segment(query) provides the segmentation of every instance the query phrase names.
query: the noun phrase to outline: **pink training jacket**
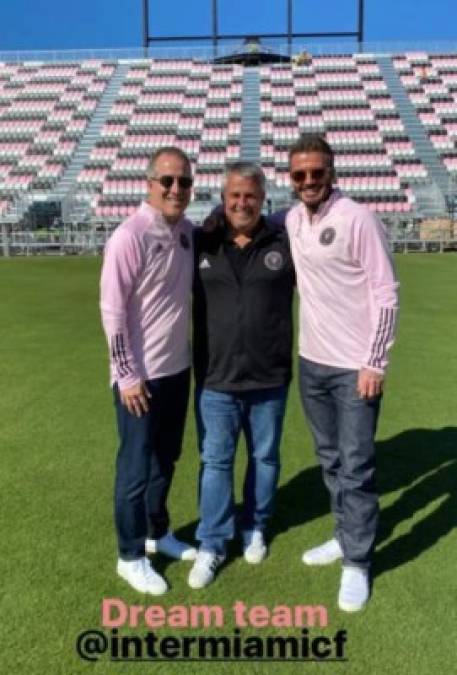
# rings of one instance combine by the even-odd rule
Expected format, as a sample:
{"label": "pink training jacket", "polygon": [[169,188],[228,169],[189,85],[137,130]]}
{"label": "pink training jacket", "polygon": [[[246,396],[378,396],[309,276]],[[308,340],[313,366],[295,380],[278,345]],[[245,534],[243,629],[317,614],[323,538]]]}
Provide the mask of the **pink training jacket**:
{"label": "pink training jacket", "polygon": [[387,353],[393,343],[398,303],[397,291],[398,286],[383,226],[373,213],[365,207],[343,196],[338,189],[334,189],[328,200],[321,205],[311,221],[305,206],[300,203],[288,212],[286,222],[293,259],[295,264],[300,301],[299,332],[299,352],[302,357],[321,364],[349,369],[369,368],[380,373],[384,373],[388,360]]}
{"label": "pink training jacket", "polygon": [[144,201],[136,212],[122,223],[113,233],[105,248],[101,280],[101,298],[100,303],[103,325],[110,351],[111,384],[117,382],[120,389],[130,388],[142,380],[151,379],[175,374],[190,366],[189,327],[190,302],[193,270],[192,223],[184,218],[174,225],[168,224],[159,212]]}

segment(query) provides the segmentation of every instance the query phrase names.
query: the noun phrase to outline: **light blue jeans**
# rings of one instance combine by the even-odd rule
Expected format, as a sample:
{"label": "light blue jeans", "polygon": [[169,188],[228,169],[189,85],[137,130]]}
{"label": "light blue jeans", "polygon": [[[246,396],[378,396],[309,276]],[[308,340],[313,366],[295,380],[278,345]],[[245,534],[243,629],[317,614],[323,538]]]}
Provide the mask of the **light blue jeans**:
{"label": "light blue jeans", "polygon": [[249,390],[241,392],[223,392],[206,389],[196,390],[196,414],[201,462],[199,489],[200,521],[195,537],[200,541],[202,550],[224,555],[227,541],[234,537],[235,531],[233,480],[233,467],[238,439],[241,431],[245,434],[248,456],[248,461],[244,484],[243,530],[264,530],[271,513],[280,469],[279,449],[288,389],[287,385],[273,388]]}

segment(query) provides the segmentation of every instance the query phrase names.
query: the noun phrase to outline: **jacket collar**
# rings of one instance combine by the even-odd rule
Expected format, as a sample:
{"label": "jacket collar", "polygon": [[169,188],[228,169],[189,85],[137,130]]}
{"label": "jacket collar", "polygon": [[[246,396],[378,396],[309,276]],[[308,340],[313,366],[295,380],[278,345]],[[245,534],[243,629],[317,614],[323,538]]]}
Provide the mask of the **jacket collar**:
{"label": "jacket collar", "polygon": [[168,223],[161,212],[146,201],[142,201],[139,207],[139,211],[146,216],[147,219],[153,229],[162,233],[162,234],[166,233],[171,234],[179,228],[183,221],[183,216],[176,223],[172,224]]}
{"label": "jacket collar", "polygon": [[326,201],[322,202],[319,206],[316,213],[310,218],[308,211],[306,207],[303,203],[300,206],[302,213],[302,218],[301,220],[310,224],[316,224],[320,222],[327,214],[334,204],[343,196],[341,192],[338,188],[333,188],[329,196]]}

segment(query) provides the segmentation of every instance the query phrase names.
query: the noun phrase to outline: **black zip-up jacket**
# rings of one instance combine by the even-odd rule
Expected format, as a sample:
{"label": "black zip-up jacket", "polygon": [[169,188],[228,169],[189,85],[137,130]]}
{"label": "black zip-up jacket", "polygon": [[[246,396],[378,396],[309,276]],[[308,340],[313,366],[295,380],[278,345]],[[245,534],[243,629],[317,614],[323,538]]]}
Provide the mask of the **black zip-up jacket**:
{"label": "black zip-up jacket", "polygon": [[[199,230],[195,231],[195,264],[193,318],[193,336],[194,369],[197,386],[222,391],[240,391],[286,385],[291,379],[292,321],[292,304],[295,275],[286,230],[270,224],[262,218],[257,233],[247,247],[237,251],[230,251],[231,243],[226,227],[219,226],[210,233]],[[240,255],[246,256],[244,262],[234,264]]]}

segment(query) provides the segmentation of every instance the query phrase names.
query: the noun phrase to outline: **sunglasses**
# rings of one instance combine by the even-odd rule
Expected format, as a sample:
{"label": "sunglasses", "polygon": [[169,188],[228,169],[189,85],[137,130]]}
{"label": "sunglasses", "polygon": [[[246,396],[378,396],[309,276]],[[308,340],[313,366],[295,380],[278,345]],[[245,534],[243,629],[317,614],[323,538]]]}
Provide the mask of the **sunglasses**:
{"label": "sunglasses", "polygon": [[327,168],[318,168],[320,169],[304,170],[299,170],[295,171],[290,174],[293,181],[297,183],[303,182],[306,178],[307,174],[311,180],[317,181],[322,179],[326,174],[328,170]]}
{"label": "sunglasses", "polygon": [[175,180],[176,180],[180,189],[186,190],[191,188],[193,184],[193,178],[188,176],[180,176],[165,175],[158,177],[149,177],[150,180],[158,182],[163,188],[167,189],[171,188]]}

